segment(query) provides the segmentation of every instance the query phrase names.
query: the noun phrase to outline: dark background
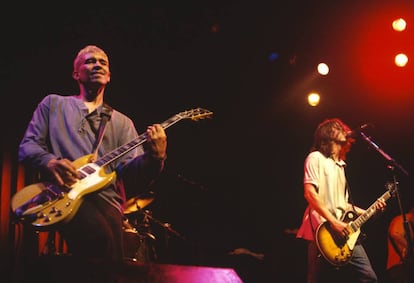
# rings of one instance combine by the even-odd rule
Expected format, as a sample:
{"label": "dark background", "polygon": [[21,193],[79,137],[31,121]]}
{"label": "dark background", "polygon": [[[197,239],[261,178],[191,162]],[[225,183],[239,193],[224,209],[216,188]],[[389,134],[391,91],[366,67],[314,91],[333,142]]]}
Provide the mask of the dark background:
{"label": "dark background", "polygon": [[[3,99],[2,119],[4,127],[3,142],[15,150],[36,105],[48,93],[77,94],[77,86],[71,75],[73,60],[78,50],[88,44],[100,45],[110,55],[112,79],[105,96],[108,103],[134,120],[140,133],[149,124],[163,121],[179,112],[197,107],[205,108],[214,112],[213,118],[196,122],[184,121],[168,129],[168,157],[165,173],[153,189],[157,191],[157,198],[148,207],[156,219],[170,224],[185,240],[165,231],[162,227],[154,227],[161,243],[160,260],[189,264],[222,265],[242,264],[225,254],[236,247],[246,247],[254,251],[265,253],[272,268],[265,270],[280,276],[286,274],[288,266],[297,266],[297,272],[290,276],[302,278],[305,250],[289,231],[298,227],[306,205],[302,189],[303,162],[311,144],[313,131],[319,122],[326,118],[339,117],[353,128],[366,123],[373,124],[367,131],[377,147],[403,167],[409,174],[404,174],[399,168],[389,169],[386,158],[359,137],[348,157],[348,176],[354,201],[362,207],[369,207],[384,191],[384,184],[395,177],[399,182],[400,194],[404,207],[412,205],[414,189],[411,176],[414,166],[412,150],[413,137],[412,61],[403,72],[377,64],[401,48],[408,53],[413,50],[411,27],[414,11],[409,1],[179,1],[142,1],[138,3],[48,4],[12,4],[12,8],[3,10],[0,22],[2,31],[0,78]],[[391,217],[399,213],[397,199],[391,199],[386,213],[367,222],[363,229],[367,234],[366,247],[376,269],[382,275],[386,258],[386,230]],[[391,20],[402,16],[409,20],[405,38],[396,38],[390,30]],[[322,92],[321,104],[317,107],[308,107],[305,96],[310,89]],[[325,77],[316,76],[314,68],[322,59],[331,65],[331,73]],[[268,60],[272,52],[279,54],[277,60]]]}

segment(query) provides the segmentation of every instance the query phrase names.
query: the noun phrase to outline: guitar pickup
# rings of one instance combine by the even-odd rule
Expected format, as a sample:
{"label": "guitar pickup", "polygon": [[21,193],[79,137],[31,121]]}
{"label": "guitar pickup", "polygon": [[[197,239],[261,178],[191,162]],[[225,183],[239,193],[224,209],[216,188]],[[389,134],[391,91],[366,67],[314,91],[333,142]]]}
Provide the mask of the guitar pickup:
{"label": "guitar pickup", "polygon": [[91,174],[95,172],[96,171],[93,167],[89,166],[86,166],[82,168],[83,171],[90,175]]}

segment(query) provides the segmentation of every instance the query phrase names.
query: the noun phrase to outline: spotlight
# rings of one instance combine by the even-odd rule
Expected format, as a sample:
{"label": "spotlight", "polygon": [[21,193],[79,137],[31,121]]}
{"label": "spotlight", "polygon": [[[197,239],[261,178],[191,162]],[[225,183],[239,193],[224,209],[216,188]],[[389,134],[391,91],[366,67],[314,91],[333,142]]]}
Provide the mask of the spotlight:
{"label": "spotlight", "polygon": [[395,64],[399,67],[405,67],[408,62],[408,58],[405,54],[401,53],[397,55],[396,55],[394,60]]}
{"label": "spotlight", "polygon": [[404,19],[400,18],[395,20],[394,20],[392,24],[392,26],[395,31],[399,31],[400,32],[404,30],[405,30],[406,26],[406,23]]}
{"label": "spotlight", "polygon": [[317,67],[318,73],[322,75],[327,75],[329,72],[329,68],[327,64],[323,63],[319,63]]}
{"label": "spotlight", "polygon": [[308,104],[311,106],[316,106],[318,105],[320,101],[320,97],[318,93],[314,92],[308,95]]}

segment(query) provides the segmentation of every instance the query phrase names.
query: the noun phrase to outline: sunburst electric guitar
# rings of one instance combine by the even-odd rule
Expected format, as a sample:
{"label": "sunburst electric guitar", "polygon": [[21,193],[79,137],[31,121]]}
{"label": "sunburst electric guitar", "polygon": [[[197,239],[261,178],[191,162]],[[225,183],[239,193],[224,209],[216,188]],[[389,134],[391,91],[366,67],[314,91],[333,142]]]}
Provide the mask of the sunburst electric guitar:
{"label": "sunburst electric guitar", "polygon": [[342,237],[335,232],[330,226],[328,222],[324,222],[319,225],[316,230],[315,239],[318,249],[325,259],[331,264],[335,266],[342,266],[349,262],[352,257],[354,248],[360,234],[360,227],[366,222],[377,212],[377,204],[381,198],[386,201],[392,197],[396,189],[394,183],[387,183],[386,185],[387,191],[379,198],[362,214],[358,216],[354,211],[345,211],[342,221],[343,221],[348,223],[347,229],[349,233],[347,237]]}
{"label": "sunburst electric guitar", "polygon": [[[56,224],[70,221],[76,213],[85,195],[99,190],[114,181],[116,177],[116,173],[112,172],[108,174],[105,173],[104,167],[121,157],[125,154],[147,141],[146,133],[140,135],[135,139],[112,151],[95,161],[92,161],[92,154],[83,156],[73,162],[81,177],[77,182],[70,186],[61,186],[51,182],[41,182],[29,185],[21,189],[12,197],[11,204],[12,211],[21,220],[28,221],[34,226],[39,229],[46,228],[50,228]],[[181,120],[188,119],[196,121],[201,119],[210,118],[213,113],[208,110],[200,108],[194,108],[177,114],[160,124],[165,129],[171,126]]]}

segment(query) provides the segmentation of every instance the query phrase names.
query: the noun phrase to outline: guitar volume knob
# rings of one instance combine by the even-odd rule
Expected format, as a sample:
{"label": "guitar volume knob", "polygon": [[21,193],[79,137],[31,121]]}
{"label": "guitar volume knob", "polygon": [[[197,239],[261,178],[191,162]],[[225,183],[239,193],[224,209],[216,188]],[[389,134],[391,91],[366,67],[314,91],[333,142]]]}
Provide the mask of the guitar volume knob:
{"label": "guitar volume knob", "polygon": [[44,212],[40,212],[37,214],[37,218],[42,218],[46,217],[46,214]]}

